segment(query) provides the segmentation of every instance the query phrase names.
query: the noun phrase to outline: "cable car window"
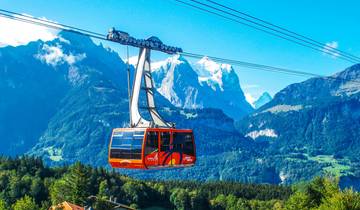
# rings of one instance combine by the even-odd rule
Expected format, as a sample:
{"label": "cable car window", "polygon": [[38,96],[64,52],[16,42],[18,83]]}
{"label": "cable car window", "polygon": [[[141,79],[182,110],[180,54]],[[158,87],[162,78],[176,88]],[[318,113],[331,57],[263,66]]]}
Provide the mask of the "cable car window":
{"label": "cable car window", "polygon": [[159,151],[158,150],[158,132],[149,131],[151,132],[147,132],[146,144],[145,149],[145,155],[151,154],[151,153]]}
{"label": "cable car window", "polygon": [[[191,133],[174,133],[174,138],[173,143],[174,141],[174,146],[176,145],[182,145],[181,149],[179,150],[182,150],[184,154],[190,155],[194,155],[194,149],[193,138],[193,134]],[[178,147],[180,146],[176,146]]]}
{"label": "cable car window", "polygon": [[182,152],[183,150],[183,149],[185,142],[185,133],[179,133],[175,132],[174,134],[173,132],[173,150],[177,152]]}
{"label": "cable car window", "polygon": [[140,131],[133,132],[129,131],[131,132],[115,132],[113,135],[111,148],[110,155],[111,158],[130,159],[141,159],[142,142],[143,140],[144,133],[143,131],[139,132]]}
{"label": "cable car window", "polygon": [[168,132],[160,132],[161,136],[161,144],[160,142],[161,147],[161,151],[169,151],[170,149],[170,133]]}

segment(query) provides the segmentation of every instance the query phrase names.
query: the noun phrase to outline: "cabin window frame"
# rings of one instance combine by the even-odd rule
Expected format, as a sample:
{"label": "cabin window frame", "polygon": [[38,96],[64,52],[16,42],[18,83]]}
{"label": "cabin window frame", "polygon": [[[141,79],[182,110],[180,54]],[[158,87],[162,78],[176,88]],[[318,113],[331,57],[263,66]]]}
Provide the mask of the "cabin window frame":
{"label": "cabin window frame", "polygon": [[[110,153],[110,158],[121,159],[137,160],[141,160],[142,158],[142,152],[143,148],[145,131],[123,131],[118,131],[120,132],[115,132],[112,136],[111,148]],[[115,138],[120,138],[118,137],[114,135],[120,135],[122,134],[124,136],[124,133],[128,134],[128,137],[120,137],[121,138],[119,139],[115,139]],[[126,141],[129,141],[130,146],[126,147],[124,146],[121,149],[121,145],[127,145],[122,143]],[[130,134],[130,133],[133,134],[129,138]],[[143,134],[139,135],[140,132]],[[112,154],[115,153],[116,150],[116,154]],[[141,144],[137,144],[140,143],[141,141]]]}

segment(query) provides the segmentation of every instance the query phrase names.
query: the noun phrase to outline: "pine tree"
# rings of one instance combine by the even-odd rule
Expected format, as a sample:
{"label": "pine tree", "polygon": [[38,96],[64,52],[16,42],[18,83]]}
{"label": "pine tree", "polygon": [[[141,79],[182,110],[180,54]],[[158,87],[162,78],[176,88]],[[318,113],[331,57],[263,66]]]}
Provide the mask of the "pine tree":
{"label": "pine tree", "polygon": [[64,177],[59,180],[55,181],[51,188],[50,193],[51,199],[53,204],[57,204],[64,201],[68,201],[78,205],[85,205],[87,198],[90,194],[89,193],[89,177],[87,168],[83,165],[77,161],[70,169],[68,173],[64,175]]}
{"label": "pine tree", "polygon": [[36,204],[34,200],[30,197],[26,195],[27,196],[25,196],[17,201],[13,206],[12,209],[15,210],[38,210],[39,208]]}
{"label": "pine tree", "polygon": [[88,170],[87,171],[86,167],[79,162],[76,162],[70,169],[70,173],[64,178],[66,185],[70,190],[70,194],[71,202],[72,202],[79,205],[85,205],[87,198],[89,195],[89,182],[90,184]]}

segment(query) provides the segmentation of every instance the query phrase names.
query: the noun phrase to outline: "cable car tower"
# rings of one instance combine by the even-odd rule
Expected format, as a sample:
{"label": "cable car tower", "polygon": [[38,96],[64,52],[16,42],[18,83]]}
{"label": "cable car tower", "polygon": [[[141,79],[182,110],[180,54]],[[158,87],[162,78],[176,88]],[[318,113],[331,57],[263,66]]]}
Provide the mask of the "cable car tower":
{"label": "cable car tower", "polygon": [[[130,76],[128,71],[129,106],[130,120],[130,128],[114,128],[112,134],[109,149],[109,163],[116,168],[139,168],[146,169],[150,168],[179,167],[190,166],[194,165],[196,159],[195,152],[195,144],[192,130],[188,129],[176,129],[175,124],[165,121],[157,111],[154,98],[154,87],[151,72],[151,49],[169,54],[174,54],[183,52],[181,48],[166,45],[158,38],[153,36],[145,40],[132,37],[126,32],[115,30],[115,28],[110,28],[107,39],[121,44],[139,48],[139,55],[133,81],[132,89],[130,95],[130,86],[129,84]],[[147,120],[142,117],[139,111],[139,99],[141,90],[144,90],[146,94],[146,109],[148,110],[151,120]]]}
{"label": "cable car tower", "polygon": [[[151,73],[150,58],[151,54],[151,50],[154,50],[164,52],[168,54],[175,54],[183,51],[180,48],[168,46],[162,43],[159,38],[153,36],[145,40],[141,39],[136,39],[130,36],[127,32],[118,31],[113,28],[111,28],[107,37],[107,39],[117,42],[124,45],[128,45],[140,48],[136,69],[133,82],[132,91],[131,95],[129,99],[130,106],[130,126],[134,128],[139,127],[143,128],[152,127],[163,127],[167,128],[171,127],[175,127],[173,123],[166,122],[160,115],[157,110],[155,105],[154,94],[154,87]],[[146,102],[147,106],[146,108],[149,112],[152,121],[145,120],[140,114],[139,109],[139,98],[141,89],[145,90],[146,96]],[[144,81],[144,85],[142,88],[141,85],[142,81]]]}

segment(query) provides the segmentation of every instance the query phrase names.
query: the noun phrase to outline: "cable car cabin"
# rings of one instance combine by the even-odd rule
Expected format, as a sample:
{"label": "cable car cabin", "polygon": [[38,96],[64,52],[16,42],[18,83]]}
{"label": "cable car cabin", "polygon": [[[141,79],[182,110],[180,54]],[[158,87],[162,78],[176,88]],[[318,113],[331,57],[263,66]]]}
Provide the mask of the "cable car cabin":
{"label": "cable car cabin", "polygon": [[113,168],[145,169],[171,167],[182,167],[193,166],[196,160],[194,139],[192,130],[184,130],[169,128],[117,128],[113,130],[110,143],[109,154],[109,162]]}

